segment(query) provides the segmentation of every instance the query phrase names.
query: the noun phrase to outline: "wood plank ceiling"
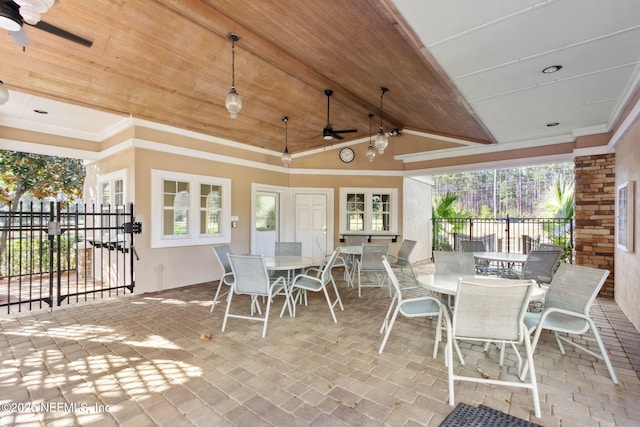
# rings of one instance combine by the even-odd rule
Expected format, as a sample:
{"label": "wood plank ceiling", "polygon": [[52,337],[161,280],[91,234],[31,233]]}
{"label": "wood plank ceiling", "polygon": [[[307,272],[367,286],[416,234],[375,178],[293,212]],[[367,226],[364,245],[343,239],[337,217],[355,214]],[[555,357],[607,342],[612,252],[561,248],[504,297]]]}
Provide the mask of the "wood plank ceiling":
{"label": "wood plank ceiling", "polygon": [[[10,89],[152,121],[277,151],[284,149],[284,127],[280,117],[289,115],[289,150],[294,153],[323,147],[322,129],[326,125],[327,99],[323,90],[332,89],[330,121],[335,129],[358,128],[358,133],[345,135],[345,141],[369,137],[369,113],[375,114],[373,130],[375,134],[379,123],[380,86],[389,87],[383,102],[384,129],[401,128],[442,135],[482,143],[494,143],[494,139],[411,30],[389,0],[278,0],[266,1],[244,0],[60,0],[42,17],[45,21],[92,40],[92,47],[87,48],[25,25],[24,31],[30,43],[24,51],[6,34],[0,42],[0,77]],[[231,86],[231,43],[226,36],[232,31],[242,38],[236,44],[235,71],[236,87],[243,100],[243,107],[237,119],[231,119],[224,106],[224,99]]]}

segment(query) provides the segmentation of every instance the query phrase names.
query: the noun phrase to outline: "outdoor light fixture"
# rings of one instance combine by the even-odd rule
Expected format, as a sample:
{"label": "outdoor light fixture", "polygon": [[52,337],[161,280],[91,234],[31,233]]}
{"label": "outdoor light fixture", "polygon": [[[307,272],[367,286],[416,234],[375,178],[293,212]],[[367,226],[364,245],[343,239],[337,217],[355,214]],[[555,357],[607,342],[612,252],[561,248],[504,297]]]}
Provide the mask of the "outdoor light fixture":
{"label": "outdoor light fixture", "polygon": [[388,144],[388,138],[384,132],[383,127],[383,115],[382,104],[384,95],[389,89],[385,87],[381,87],[380,108],[380,128],[375,140],[375,146],[378,150],[378,153],[382,155],[384,151]]}
{"label": "outdoor light fixture", "polygon": [[554,65],[544,68],[541,73],[548,74],[554,73],[559,71],[564,67],[561,65]]}
{"label": "outdoor light fixture", "polygon": [[375,116],[371,113],[370,112],[368,116],[370,121],[370,126],[369,137],[370,141],[369,145],[367,149],[366,157],[368,158],[371,163],[374,159],[376,154],[374,148],[372,144],[372,118]]}
{"label": "outdoor light fixture", "polygon": [[288,167],[292,160],[292,158],[288,151],[288,116],[284,116],[283,115],[282,120],[285,124],[285,149],[281,157],[281,160],[284,166],[284,167]]}
{"label": "outdoor light fixture", "polygon": [[16,4],[20,6],[19,12],[23,19],[27,24],[34,25],[38,23],[41,19],[41,14],[47,12],[53,5],[55,0],[14,0]]}
{"label": "outdoor light fixture", "polygon": [[242,107],[242,100],[236,90],[235,85],[235,44],[240,38],[239,36],[231,32],[228,36],[232,43],[232,85],[230,91],[226,97],[225,102],[226,108],[230,114],[231,118],[236,118],[238,114]]}
{"label": "outdoor light fixture", "polygon": [[5,104],[9,99],[9,94],[8,90],[2,81],[0,79],[0,105]]}

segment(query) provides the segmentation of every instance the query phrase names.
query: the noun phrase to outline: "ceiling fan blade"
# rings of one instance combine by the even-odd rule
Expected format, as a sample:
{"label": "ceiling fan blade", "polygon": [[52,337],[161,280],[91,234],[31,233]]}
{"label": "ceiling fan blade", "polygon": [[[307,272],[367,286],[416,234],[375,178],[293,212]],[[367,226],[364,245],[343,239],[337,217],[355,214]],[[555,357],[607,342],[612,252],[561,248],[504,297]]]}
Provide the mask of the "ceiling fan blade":
{"label": "ceiling fan blade", "polygon": [[10,33],[15,43],[19,45],[24,47],[29,45],[28,38],[27,40],[26,34],[22,28],[21,29],[17,31],[11,32]]}
{"label": "ceiling fan blade", "polygon": [[49,33],[65,39],[82,45],[88,47],[92,47],[93,41],[89,40],[65,30],[56,26],[43,21],[39,21],[39,22],[32,26]]}
{"label": "ceiling fan blade", "polygon": [[334,138],[340,140],[344,139],[343,137],[334,131],[332,135],[333,137]]}
{"label": "ceiling fan blade", "polygon": [[348,133],[353,133],[357,132],[357,129],[350,129],[346,130],[333,130],[334,135],[335,134]]}

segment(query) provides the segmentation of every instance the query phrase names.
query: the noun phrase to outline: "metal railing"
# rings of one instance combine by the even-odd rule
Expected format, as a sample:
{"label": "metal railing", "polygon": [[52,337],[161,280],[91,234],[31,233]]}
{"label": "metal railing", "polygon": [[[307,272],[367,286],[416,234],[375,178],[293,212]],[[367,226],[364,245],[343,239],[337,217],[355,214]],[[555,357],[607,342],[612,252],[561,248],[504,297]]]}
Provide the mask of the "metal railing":
{"label": "metal railing", "polygon": [[432,250],[441,250],[441,244],[448,244],[455,250],[459,250],[461,240],[479,240],[483,242],[487,251],[526,253],[542,244],[550,244],[562,246],[566,249],[562,259],[567,262],[573,262],[574,232],[574,218],[568,219],[542,218],[514,218],[508,217],[497,219],[473,218],[442,218],[432,219],[433,233]]}

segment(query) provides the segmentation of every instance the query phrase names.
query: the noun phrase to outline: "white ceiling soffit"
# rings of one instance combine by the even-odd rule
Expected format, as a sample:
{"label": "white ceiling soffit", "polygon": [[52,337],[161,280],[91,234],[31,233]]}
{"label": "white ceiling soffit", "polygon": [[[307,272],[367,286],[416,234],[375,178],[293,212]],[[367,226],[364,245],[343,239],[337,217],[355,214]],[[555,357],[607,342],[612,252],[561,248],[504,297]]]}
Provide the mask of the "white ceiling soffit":
{"label": "white ceiling soffit", "polygon": [[[500,144],[557,140],[572,141],[575,136],[609,131],[638,84],[640,56],[640,0],[605,1],[601,0],[422,0],[394,0],[395,5],[426,47],[435,58]],[[544,74],[542,68],[560,64],[562,68],[558,73]],[[556,122],[558,126],[546,126]]]}

